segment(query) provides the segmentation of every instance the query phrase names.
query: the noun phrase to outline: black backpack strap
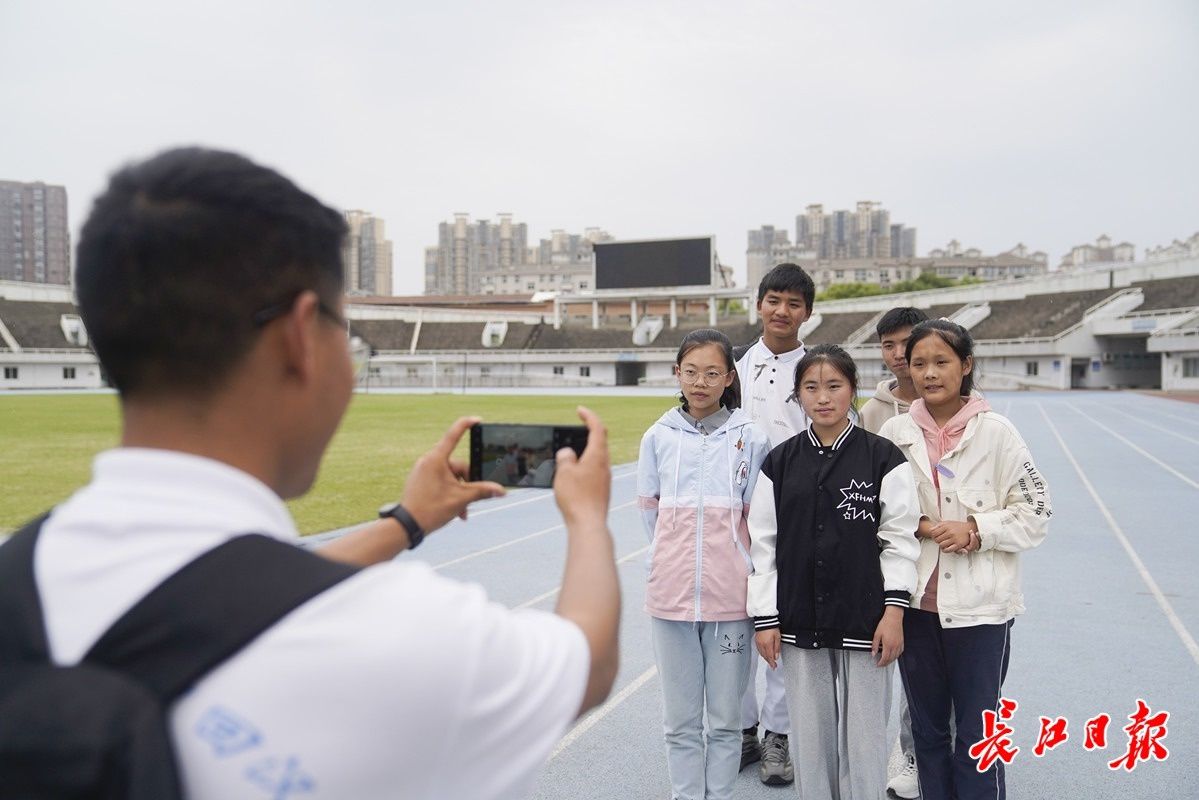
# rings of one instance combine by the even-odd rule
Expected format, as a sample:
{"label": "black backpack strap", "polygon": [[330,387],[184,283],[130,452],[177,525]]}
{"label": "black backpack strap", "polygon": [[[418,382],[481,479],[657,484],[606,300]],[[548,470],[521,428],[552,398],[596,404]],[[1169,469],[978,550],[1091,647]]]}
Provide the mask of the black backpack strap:
{"label": "black backpack strap", "polygon": [[357,572],[357,568],[323,558],[294,545],[255,533],[234,538],[196,558],[157,586],[107,630],[83,659],[124,673],[141,682],[166,704],[192,687],[204,674],[230,657],[299,605]]}
{"label": "black backpack strap", "polygon": [[0,665],[22,662],[41,662],[48,660],[48,645],[42,609],[34,575],[33,558],[39,532],[50,513],[46,513],[26,525],[0,546],[0,621]]}

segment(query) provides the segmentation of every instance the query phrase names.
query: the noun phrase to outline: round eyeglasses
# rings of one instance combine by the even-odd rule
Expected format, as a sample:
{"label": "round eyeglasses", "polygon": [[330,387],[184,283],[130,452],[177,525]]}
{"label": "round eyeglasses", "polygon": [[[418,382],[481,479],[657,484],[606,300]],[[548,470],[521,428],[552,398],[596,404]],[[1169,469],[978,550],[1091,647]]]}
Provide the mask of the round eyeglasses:
{"label": "round eyeglasses", "polygon": [[676,373],[680,381],[687,385],[693,385],[699,383],[702,385],[714,385],[724,379],[730,373],[726,372],[720,372],[715,370],[701,371],[690,368],[686,368],[680,369],[676,367]]}

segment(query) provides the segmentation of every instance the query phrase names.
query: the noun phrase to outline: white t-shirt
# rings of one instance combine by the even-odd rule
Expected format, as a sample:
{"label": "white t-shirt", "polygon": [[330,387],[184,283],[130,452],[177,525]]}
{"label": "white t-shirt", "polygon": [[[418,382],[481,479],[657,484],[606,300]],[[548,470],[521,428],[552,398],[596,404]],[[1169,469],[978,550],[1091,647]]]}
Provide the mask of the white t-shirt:
{"label": "white t-shirt", "polygon": [[[172,710],[172,731],[187,796],[193,800],[251,797],[355,798],[513,798],[528,795],[540,766],[573,719],[582,701],[591,661],[586,640],[576,625],[544,611],[512,611],[488,601],[481,587],[450,581],[419,562],[392,562],[368,568],[301,606],[198,683]],[[98,455],[92,482],[55,510],[43,529],[35,556],[35,572],[45,614],[52,657],[59,664],[76,663],[107,628],[160,581],[199,554],[236,535],[255,531],[293,542],[298,536],[284,503],[260,481],[223,463],[174,452],[129,448]]]}
{"label": "white t-shirt", "polygon": [[742,405],[769,437],[772,447],[776,447],[807,427],[808,421],[800,403],[792,398],[795,368],[806,352],[802,342],[797,349],[776,356],[760,338],[742,357],[736,365],[741,385]]}

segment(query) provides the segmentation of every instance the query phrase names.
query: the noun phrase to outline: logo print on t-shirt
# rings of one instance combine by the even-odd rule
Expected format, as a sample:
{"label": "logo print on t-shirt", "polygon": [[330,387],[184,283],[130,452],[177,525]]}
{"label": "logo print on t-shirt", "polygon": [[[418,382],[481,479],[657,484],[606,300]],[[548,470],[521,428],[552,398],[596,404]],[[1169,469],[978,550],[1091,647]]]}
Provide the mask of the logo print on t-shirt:
{"label": "logo print on t-shirt", "polygon": [[224,708],[215,705],[207,711],[198,722],[195,729],[196,735],[211,746],[216,756],[223,757],[237,754],[257,746],[262,743],[262,735],[255,727]]}
{"label": "logo print on t-shirt", "polygon": [[295,794],[309,794],[315,791],[316,781],[301,769],[298,758],[293,756],[286,758],[271,757],[251,766],[245,773],[245,777],[254,785],[272,795],[273,800],[283,800]]}
{"label": "logo print on t-shirt", "polygon": [[742,654],[745,650],[744,634],[738,634],[735,641],[726,633],[721,644],[721,654]]}
{"label": "logo print on t-shirt", "polygon": [[843,495],[843,501],[837,506],[837,510],[844,509],[843,518],[847,520],[866,519],[877,521],[874,512],[874,506],[877,499],[874,493],[862,491],[872,489],[873,483],[862,482],[851,479],[850,486],[839,489]]}

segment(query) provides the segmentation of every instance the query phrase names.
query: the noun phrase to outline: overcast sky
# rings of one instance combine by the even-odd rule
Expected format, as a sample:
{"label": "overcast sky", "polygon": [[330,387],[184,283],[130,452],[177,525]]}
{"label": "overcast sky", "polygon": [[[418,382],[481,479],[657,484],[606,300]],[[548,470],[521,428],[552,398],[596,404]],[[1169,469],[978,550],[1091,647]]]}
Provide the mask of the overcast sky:
{"label": "overcast sky", "polygon": [[1105,233],[1143,249],[1199,232],[1199,3],[1191,2],[785,2],[523,2],[485,3],[308,2],[74,2],[0,0],[0,178],[66,185],[74,234],[107,176],[118,165],[180,143],[235,149],[286,173],[326,202],[382,215],[394,245],[396,293],[423,290],[423,247],[436,243],[437,224],[460,211],[482,219],[507,211],[528,225],[531,245],[555,228],[603,227],[620,239],[716,234],[719,255],[744,282],[746,230],[770,223],[794,232],[794,217],[810,202],[838,210],[865,198],[882,202],[896,221],[917,227],[920,255],[955,238],[992,254],[1022,242],[1058,261],[1069,248]]}

